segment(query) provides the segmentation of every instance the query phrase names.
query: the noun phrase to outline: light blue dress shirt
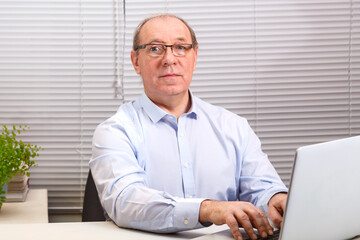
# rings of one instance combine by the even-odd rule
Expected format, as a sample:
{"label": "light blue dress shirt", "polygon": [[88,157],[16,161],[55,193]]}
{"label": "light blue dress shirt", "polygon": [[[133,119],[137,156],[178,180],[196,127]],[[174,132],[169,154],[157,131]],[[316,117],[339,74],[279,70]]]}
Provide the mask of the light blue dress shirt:
{"label": "light blue dress shirt", "polygon": [[155,105],[144,93],[140,99],[122,105],[116,114],[98,126],[93,136],[93,153],[90,165],[102,204],[109,218],[113,220],[118,226],[157,232],[173,232],[202,227],[198,220],[200,204],[205,199],[228,201],[249,201],[266,213],[268,200],[277,192],[287,192],[286,188],[265,154],[261,151],[261,143],[245,119],[220,107],[213,106],[190,94],[192,101],[191,109],[177,119]]}

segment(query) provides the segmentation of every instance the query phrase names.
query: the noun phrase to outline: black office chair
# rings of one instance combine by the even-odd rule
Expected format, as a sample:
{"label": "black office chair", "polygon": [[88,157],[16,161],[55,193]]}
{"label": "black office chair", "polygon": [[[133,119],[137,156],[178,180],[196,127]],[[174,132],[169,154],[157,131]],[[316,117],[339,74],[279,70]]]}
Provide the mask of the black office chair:
{"label": "black office chair", "polygon": [[101,221],[105,221],[106,219],[104,215],[104,211],[100,202],[100,201],[96,187],[92,176],[91,170],[89,170],[87,181],[85,189],[82,217],[82,222]]}

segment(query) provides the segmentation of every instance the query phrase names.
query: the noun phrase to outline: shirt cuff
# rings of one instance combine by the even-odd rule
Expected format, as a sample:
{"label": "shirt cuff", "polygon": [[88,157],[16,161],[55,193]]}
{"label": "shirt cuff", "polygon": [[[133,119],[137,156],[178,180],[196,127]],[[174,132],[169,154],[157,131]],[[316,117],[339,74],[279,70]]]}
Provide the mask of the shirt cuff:
{"label": "shirt cuff", "polygon": [[205,227],[199,223],[199,212],[201,203],[206,199],[198,198],[187,198],[185,199],[181,198],[177,198],[176,201],[176,205],[174,213],[174,226],[178,228],[189,229],[193,229],[203,227]]}

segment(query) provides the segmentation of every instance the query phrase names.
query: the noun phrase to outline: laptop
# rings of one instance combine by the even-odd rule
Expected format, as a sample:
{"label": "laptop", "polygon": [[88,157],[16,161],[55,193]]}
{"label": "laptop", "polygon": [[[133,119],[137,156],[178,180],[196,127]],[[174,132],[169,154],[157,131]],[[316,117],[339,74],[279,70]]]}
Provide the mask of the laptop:
{"label": "laptop", "polygon": [[[356,136],[328,142],[306,146],[297,149],[292,174],[285,212],[279,238],[277,239],[286,240],[291,240],[324,239],[328,240],[351,239],[360,239],[360,146],[360,136]],[[228,229],[226,230],[196,238],[198,240],[234,240],[229,229]]]}

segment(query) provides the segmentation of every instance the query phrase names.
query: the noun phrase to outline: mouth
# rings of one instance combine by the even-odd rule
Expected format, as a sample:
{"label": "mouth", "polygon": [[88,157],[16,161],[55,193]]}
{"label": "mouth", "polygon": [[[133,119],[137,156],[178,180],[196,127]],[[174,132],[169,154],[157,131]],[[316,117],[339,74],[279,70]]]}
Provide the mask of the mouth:
{"label": "mouth", "polygon": [[180,76],[179,74],[175,74],[171,73],[172,74],[166,74],[159,76],[162,78],[172,78]]}

